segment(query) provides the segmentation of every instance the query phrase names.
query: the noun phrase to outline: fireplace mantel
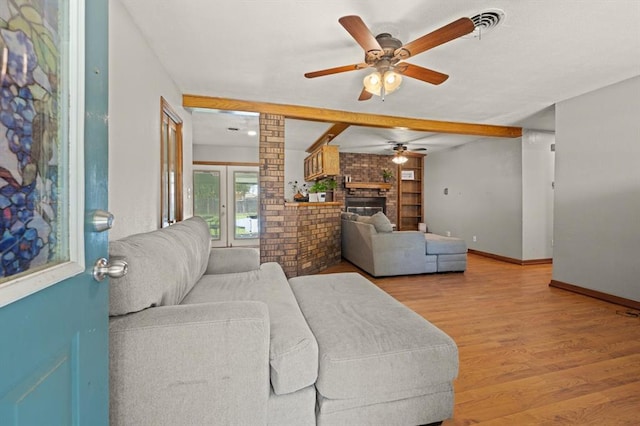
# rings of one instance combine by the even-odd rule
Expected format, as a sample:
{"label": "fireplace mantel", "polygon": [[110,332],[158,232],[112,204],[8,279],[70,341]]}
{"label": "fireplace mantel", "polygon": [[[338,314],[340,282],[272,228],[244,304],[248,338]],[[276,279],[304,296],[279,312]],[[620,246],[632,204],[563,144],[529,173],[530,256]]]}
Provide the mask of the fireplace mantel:
{"label": "fireplace mantel", "polygon": [[391,183],[379,182],[346,182],[344,187],[351,190],[356,189],[377,189],[385,191],[391,189],[392,185]]}

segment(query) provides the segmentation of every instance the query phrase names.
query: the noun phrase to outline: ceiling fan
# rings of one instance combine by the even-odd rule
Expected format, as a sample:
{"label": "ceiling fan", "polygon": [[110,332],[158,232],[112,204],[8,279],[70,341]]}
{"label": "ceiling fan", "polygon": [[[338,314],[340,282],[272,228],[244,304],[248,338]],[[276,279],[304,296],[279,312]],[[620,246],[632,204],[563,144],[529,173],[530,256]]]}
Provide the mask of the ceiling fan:
{"label": "ceiling fan", "polygon": [[369,29],[359,16],[350,15],[339,18],[339,22],[365,51],[365,61],[361,63],[337,67],[306,73],[305,77],[312,78],[373,67],[375,71],[365,77],[364,86],[358,100],[362,101],[370,99],[374,94],[380,96],[393,92],[400,86],[403,75],[436,85],[443,83],[449,76],[439,72],[419,66],[404,62],[408,58],[467,34],[473,32],[475,27],[471,19],[464,17],[450,23],[409,43],[403,45],[401,41],[384,32],[374,37]]}
{"label": "ceiling fan", "polygon": [[392,161],[397,164],[402,164],[409,160],[407,158],[405,155],[405,152],[410,151],[410,152],[427,151],[427,148],[418,148],[409,150],[406,143],[391,141],[387,142],[394,145],[392,149],[395,153]]}

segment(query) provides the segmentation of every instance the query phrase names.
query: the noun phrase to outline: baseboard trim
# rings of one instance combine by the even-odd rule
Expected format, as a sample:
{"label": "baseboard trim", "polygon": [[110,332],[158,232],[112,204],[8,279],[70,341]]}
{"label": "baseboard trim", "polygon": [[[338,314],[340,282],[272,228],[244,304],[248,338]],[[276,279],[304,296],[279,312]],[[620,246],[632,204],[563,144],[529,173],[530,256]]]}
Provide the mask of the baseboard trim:
{"label": "baseboard trim", "polygon": [[522,265],[536,265],[549,264],[553,264],[553,259],[551,258],[544,258],[540,259],[536,259],[524,260],[522,261]]}
{"label": "baseboard trim", "polygon": [[555,280],[551,280],[549,284],[550,287],[558,288],[594,298],[615,304],[638,310],[640,310],[640,302],[624,298],[594,290],[559,281]]}
{"label": "baseboard trim", "polygon": [[524,266],[533,265],[548,264],[552,264],[552,258],[544,259],[540,259],[522,260],[508,257],[485,252],[472,249],[468,249],[468,253],[476,254],[477,255],[490,258],[501,261],[505,262],[519,265]]}

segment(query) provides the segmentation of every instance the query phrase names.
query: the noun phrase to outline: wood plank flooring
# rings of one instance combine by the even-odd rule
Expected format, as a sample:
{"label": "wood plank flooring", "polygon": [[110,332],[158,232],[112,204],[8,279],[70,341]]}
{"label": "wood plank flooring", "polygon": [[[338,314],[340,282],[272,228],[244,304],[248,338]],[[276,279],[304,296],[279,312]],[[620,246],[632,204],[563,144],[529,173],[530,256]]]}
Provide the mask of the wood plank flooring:
{"label": "wood plank flooring", "polygon": [[359,272],[451,336],[459,347],[460,371],[455,384],[455,404],[454,417],[444,422],[444,426],[478,425],[640,425],[640,318],[623,314],[637,315],[637,311],[547,286],[551,278],[551,265],[519,266],[471,254],[468,258],[468,269],[464,274],[456,273],[396,277],[374,279],[346,261],[324,272]]}

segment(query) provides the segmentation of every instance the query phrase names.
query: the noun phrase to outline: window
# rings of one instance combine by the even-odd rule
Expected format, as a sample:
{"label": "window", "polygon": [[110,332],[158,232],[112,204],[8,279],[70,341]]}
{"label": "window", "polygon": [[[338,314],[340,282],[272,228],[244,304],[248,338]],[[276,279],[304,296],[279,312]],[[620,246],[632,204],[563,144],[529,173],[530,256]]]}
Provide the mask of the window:
{"label": "window", "polygon": [[164,98],[161,98],[161,202],[160,210],[161,214],[161,228],[182,220],[182,149],[182,120],[171,107]]}

